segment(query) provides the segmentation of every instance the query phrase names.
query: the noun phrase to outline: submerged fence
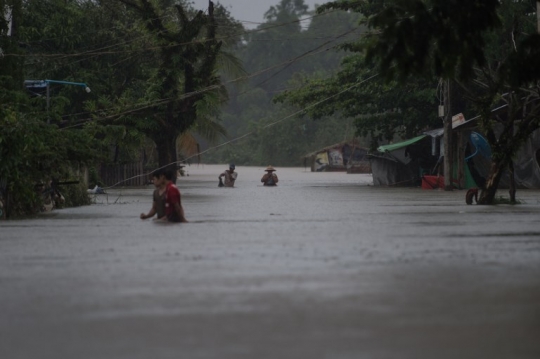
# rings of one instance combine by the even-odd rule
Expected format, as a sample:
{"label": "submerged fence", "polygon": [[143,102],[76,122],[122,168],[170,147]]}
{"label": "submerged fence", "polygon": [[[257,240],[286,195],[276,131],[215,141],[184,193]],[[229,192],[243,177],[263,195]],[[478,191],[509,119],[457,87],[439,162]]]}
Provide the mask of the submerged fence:
{"label": "submerged fence", "polygon": [[123,164],[105,165],[101,165],[100,172],[100,177],[105,186],[111,186],[115,185],[124,186],[143,186],[149,181],[144,171],[143,161],[138,162]]}

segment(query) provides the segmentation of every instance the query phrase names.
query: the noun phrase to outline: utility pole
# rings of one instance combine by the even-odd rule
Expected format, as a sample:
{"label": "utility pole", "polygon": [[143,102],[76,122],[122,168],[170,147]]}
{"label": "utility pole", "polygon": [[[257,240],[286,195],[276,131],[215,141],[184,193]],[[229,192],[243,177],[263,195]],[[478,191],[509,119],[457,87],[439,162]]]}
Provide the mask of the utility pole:
{"label": "utility pole", "polygon": [[445,84],[444,99],[444,111],[445,115],[444,120],[444,133],[443,137],[444,145],[444,191],[453,191],[452,180],[453,171],[452,158],[452,117],[451,94],[451,80],[447,79]]}
{"label": "utility pole", "polygon": [[536,5],[537,3],[537,14],[536,12],[537,18],[537,29],[540,34],[540,0],[537,0]]}

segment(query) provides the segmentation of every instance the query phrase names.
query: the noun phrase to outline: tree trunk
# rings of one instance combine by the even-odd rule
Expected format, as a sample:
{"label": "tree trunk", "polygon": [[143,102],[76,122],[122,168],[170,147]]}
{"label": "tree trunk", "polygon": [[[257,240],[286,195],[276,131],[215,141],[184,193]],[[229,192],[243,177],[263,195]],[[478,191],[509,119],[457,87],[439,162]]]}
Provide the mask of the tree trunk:
{"label": "tree trunk", "polygon": [[537,4],[536,2],[537,8],[535,9],[537,9],[536,13],[537,17],[537,30],[539,34],[540,32],[540,0],[537,0]]}
{"label": "tree trunk", "polygon": [[508,161],[503,160],[501,161],[492,161],[490,171],[487,179],[486,180],[485,188],[481,192],[480,197],[477,204],[484,205],[489,205],[493,204],[498,186],[504,169]]}
{"label": "tree trunk", "polygon": [[176,139],[177,137],[176,132],[172,130],[170,131],[163,131],[164,133],[158,136],[154,139],[156,146],[158,158],[158,165],[160,169],[171,170],[173,171],[173,183],[176,183],[177,163]]}
{"label": "tree trunk", "polygon": [[[509,158],[508,162],[509,180],[509,191],[510,201],[511,203],[515,203],[516,186],[515,181],[515,175],[513,159]],[[509,127],[508,132],[508,133],[511,139],[515,138],[514,124],[513,126],[514,121],[512,121],[512,126]],[[514,108],[513,103],[512,101],[509,105],[509,109],[508,110],[511,115],[512,113]],[[513,116],[509,116],[512,117],[513,119]]]}
{"label": "tree trunk", "polygon": [[509,188],[509,192],[510,202],[512,203],[516,203],[516,196],[515,198],[516,192],[516,186],[515,177],[514,164],[512,160],[511,159],[508,166],[510,178]]}
{"label": "tree trunk", "polygon": [[457,147],[456,145],[457,151],[456,150],[457,158],[457,177],[458,189],[462,189],[466,187],[466,178],[465,174],[464,169],[466,165],[465,158],[465,151],[467,144],[467,139],[463,131],[457,132]]}
{"label": "tree trunk", "polygon": [[451,81],[447,79],[446,84],[445,98],[444,100],[445,112],[446,114],[444,120],[444,133],[443,137],[444,145],[444,191],[453,191],[452,178],[453,174],[452,141],[452,117],[451,94]]}

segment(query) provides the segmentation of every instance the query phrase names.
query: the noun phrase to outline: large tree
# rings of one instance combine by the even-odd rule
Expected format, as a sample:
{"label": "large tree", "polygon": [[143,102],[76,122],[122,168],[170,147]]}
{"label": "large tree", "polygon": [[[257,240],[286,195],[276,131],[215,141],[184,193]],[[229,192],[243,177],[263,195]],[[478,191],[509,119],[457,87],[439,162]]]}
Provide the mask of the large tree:
{"label": "large tree", "polygon": [[21,52],[18,45],[18,21],[21,16],[21,0],[0,0],[0,88],[14,90],[18,90],[23,76],[22,69],[22,58],[19,56]]}
{"label": "large tree", "polygon": [[479,204],[488,204],[493,202],[500,181],[506,169],[510,179],[510,200],[515,203],[516,183],[515,185],[513,158],[534,131],[540,129],[540,47],[540,36],[536,32],[533,1],[502,1],[500,14],[501,28],[485,35],[487,45],[484,50],[486,57],[485,65],[474,69],[475,75],[472,81],[462,81],[460,84],[467,97],[481,115],[478,120],[479,128],[484,132],[493,152],[489,174],[479,200]]}
{"label": "large tree", "polygon": [[[329,2],[319,8],[319,12],[338,9],[359,12],[365,15],[369,31],[358,40],[343,47],[359,54],[356,61],[360,65],[350,71],[352,58],[345,61],[341,72],[331,80],[311,82],[311,86],[288,95],[288,99],[302,105],[321,100],[336,92],[331,103],[315,107],[311,112],[315,114],[341,109],[359,115],[358,130],[375,129],[391,132],[397,129],[419,130],[424,124],[418,122],[421,118],[406,120],[407,111],[398,111],[397,116],[382,105],[389,102],[398,108],[419,110],[418,100],[428,107],[431,103],[429,91],[425,90],[430,78],[448,79],[460,87],[460,93],[465,93],[469,105],[481,115],[479,123],[493,150],[491,171],[478,203],[492,203],[503,171],[511,165],[511,159],[528,136],[539,127],[538,84],[540,77],[540,37],[534,29],[535,1],[491,0],[409,0],[382,1],[378,0]],[[373,74],[379,74],[387,82],[374,89],[372,99],[364,93],[366,89],[374,86],[363,82],[368,77],[366,68]],[[351,96],[341,92],[341,85],[351,84]],[[504,114],[499,111],[495,116],[491,109],[507,104]],[[392,94],[399,94],[403,90],[399,102]],[[362,106],[363,97],[372,103]],[[371,109],[378,118],[366,114]],[[433,112],[426,108],[423,117]],[[447,127],[446,133],[450,138],[451,129]],[[408,122],[395,122],[396,117]]]}
{"label": "large tree", "polygon": [[246,34],[245,38],[249,46],[245,46],[241,54],[242,59],[248,72],[255,74],[252,81],[256,87],[260,87],[267,91],[274,91],[279,89],[288,78],[299,68],[299,64],[291,61],[294,57],[302,54],[303,50],[301,35],[302,28],[299,19],[307,13],[307,7],[303,0],[281,0],[278,4],[269,8],[264,15],[266,21],[255,30]]}
{"label": "large tree", "polygon": [[149,69],[150,75],[146,82],[142,97],[137,104],[130,103],[125,111],[128,119],[127,125],[135,125],[156,143],[159,167],[174,165],[177,161],[177,139],[179,135],[189,130],[197,121],[197,107],[204,101],[208,101],[209,97],[223,98],[224,90],[216,70],[217,62],[222,45],[216,35],[216,22],[213,2],[209,2],[208,14],[200,10],[192,18],[182,3],[174,5],[174,16],[164,16],[167,9],[160,9],[150,0],[119,0],[137,12],[154,44],[158,49],[154,59],[157,63],[155,69]]}
{"label": "large tree", "polygon": [[358,135],[371,137],[373,147],[377,147],[380,141],[392,141],[396,135],[404,137],[416,136],[419,131],[431,128],[440,124],[436,114],[436,97],[437,81],[426,76],[400,83],[394,80],[385,82],[383,76],[379,76],[376,67],[365,62],[364,45],[367,34],[364,23],[367,16],[379,9],[368,6],[367,2],[347,2],[346,4],[339,2],[324,5],[317,10],[324,15],[326,10],[333,9],[328,14],[334,14],[336,9],[356,11],[356,20],[361,22],[355,26],[358,30],[354,39],[342,44],[337,48],[348,51],[348,56],[343,60],[339,69],[333,76],[320,78],[309,75],[303,76],[301,85],[276,97],[276,101],[291,103],[306,109],[307,116],[317,119],[327,116],[336,116],[354,119]]}
{"label": "large tree", "polygon": [[[288,88],[301,87],[305,78],[327,78],[334,73],[341,60],[345,55],[345,51],[334,51],[340,43],[353,39],[362,30],[357,21],[360,15],[343,11],[336,11],[323,14],[316,14],[312,11],[306,11],[305,1],[280,1],[267,11],[265,22],[253,30],[247,32],[237,54],[243,61],[247,70],[250,74],[250,83],[242,88],[229,87],[231,100],[223,113],[223,122],[231,139],[239,137],[244,139],[208,154],[214,162],[231,161],[238,163],[254,165],[267,165],[270,160],[275,165],[301,165],[304,154],[343,140],[345,136],[352,137],[354,132],[350,119],[342,120],[341,114],[336,114],[319,121],[307,118],[280,120],[296,110],[272,103],[272,98],[278,93]],[[264,127],[277,121],[278,123],[270,128]],[[250,137],[242,137],[248,133]]]}
{"label": "large tree", "polygon": [[302,78],[302,85],[292,90],[286,91],[275,98],[276,102],[287,102],[306,109],[305,112],[310,118],[321,119],[331,116],[354,119],[357,136],[371,138],[371,147],[376,148],[382,142],[392,141],[396,136],[406,138],[416,136],[419,132],[441,125],[436,113],[436,97],[437,81],[420,78],[400,84],[395,81],[386,83],[369,67],[364,64],[363,56],[355,54],[344,59],[340,69],[334,77],[319,79],[307,76]]}
{"label": "large tree", "polygon": [[[540,79],[540,37],[533,25],[536,11],[535,2],[530,0],[519,1],[509,0],[423,0],[399,1],[387,6],[369,20],[369,27],[379,30],[367,47],[367,59],[376,61],[387,78],[407,79],[411,76],[424,75],[427,69],[442,77],[455,80],[470,95],[469,99],[474,102],[481,116],[479,123],[485,133],[493,152],[491,169],[479,200],[480,205],[493,203],[502,173],[511,164],[512,158],[528,136],[540,126],[539,90],[538,83]],[[505,116],[494,117],[492,110],[502,101],[508,104]]]}
{"label": "large tree", "polygon": [[[23,82],[27,74],[25,64],[33,62],[36,66],[45,56],[37,60],[32,51],[36,43],[29,41],[28,33],[38,33],[44,30],[45,23],[49,23],[50,27],[61,26],[61,23],[51,25],[51,19],[41,23],[29,23],[25,21],[34,14],[28,11],[32,1],[11,1],[0,1],[0,45],[2,52],[0,59],[0,192],[9,209],[8,215],[31,214],[40,209],[40,196],[33,188],[40,180],[46,182],[54,178],[63,180],[75,177],[74,168],[95,156],[95,150],[99,145],[87,131],[73,130],[61,131],[56,123],[47,124],[44,102],[36,98],[32,101],[30,92],[24,90]],[[78,204],[89,202],[84,185],[78,192]],[[6,6],[11,17],[3,17]],[[76,204],[73,199],[66,195],[71,204]],[[45,42],[50,37],[40,39]]]}

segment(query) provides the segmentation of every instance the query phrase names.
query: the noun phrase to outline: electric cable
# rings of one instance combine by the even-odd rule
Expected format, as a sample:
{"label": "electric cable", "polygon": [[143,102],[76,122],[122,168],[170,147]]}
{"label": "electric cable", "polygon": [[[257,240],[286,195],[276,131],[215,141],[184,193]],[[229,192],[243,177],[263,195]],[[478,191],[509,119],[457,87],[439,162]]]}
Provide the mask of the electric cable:
{"label": "electric cable", "polygon": [[[152,172],[177,164],[184,162],[208,152],[241,140],[255,133],[257,131],[249,131],[249,132],[223,143],[212,147],[179,161],[172,162],[155,169],[151,172],[138,175],[122,180],[117,183],[107,187],[103,189],[111,189],[125,182],[144,176],[149,176]],[[338,96],[379,76],[379,74],[377,73],[363,80],[344,89],[337,93],[315,102],[305,107],[282,118],[271,123],[265,125],[260,128],[262,130],[266,129],[304,112],[318,105]]]}
{"label": "electric cable", "polygon": [[[197,44],[203,44],[209,41],[214,41],[211,39],[203,39],[171,45],[155,46],[134,50],[112,51],[94,51],[92,50],[70,54],[61,53],[51,54],[45,54],[41,53],[37,54],[28,54],[4,53],[4,57],[25,57],[30,58],[34,57],[57,58],[61,59],[65,58],[89,55],[108,55],[112,54],[135,53],[157,50],[168,48]],[[245,30],[238,34],[232,34],[228,36],[219,36],[214,40],[221,41],[253,33],[266,31],[270,29],[286,26],[304,21],[307,21],[316,17],[325,15],[334,11],[330,11],[321,14],[317,14],[313,16],[306,18],[294,20],[286,23],[280,23],[253,30]],[[115,45],[111,45],[107,47],[115,47]],[[145,37],[146,35],[140,37]]]}
{"label": "electric cable", "polygon": [[[91,118],[85,119],[81,119],[79,123],[69,126],[63,127],[60,129],[67,129],[81,126],[85,123],[93,121],[102,121],[122,116],[155,106],[164,104],[175,101],[183,100],[196,95],[218,89],[225,85],[250,79],[256,77],[281,66],[288,66],[308,56],[313,56],[323,52],[325,52],[340,45],[336,45],[320,50],[322,46],[328,45],[331,41],[329,41],[294,58],[290,59],[278,64],[247,75],[236,78],[219,85],[213,85],[199,90],[184,94],[181,97],[161,99],[151,102],[149,102],[144,106],[131,110],[127,110],[119,114],[115,114],[95,119]],[[337,39],[358,29],[353,29],[346,31],[334,39]],[[66,116],[73,116],[88,113],[87,111],[82,113],[64,115]],[[106,111],[106,109],[100,111]]]}

